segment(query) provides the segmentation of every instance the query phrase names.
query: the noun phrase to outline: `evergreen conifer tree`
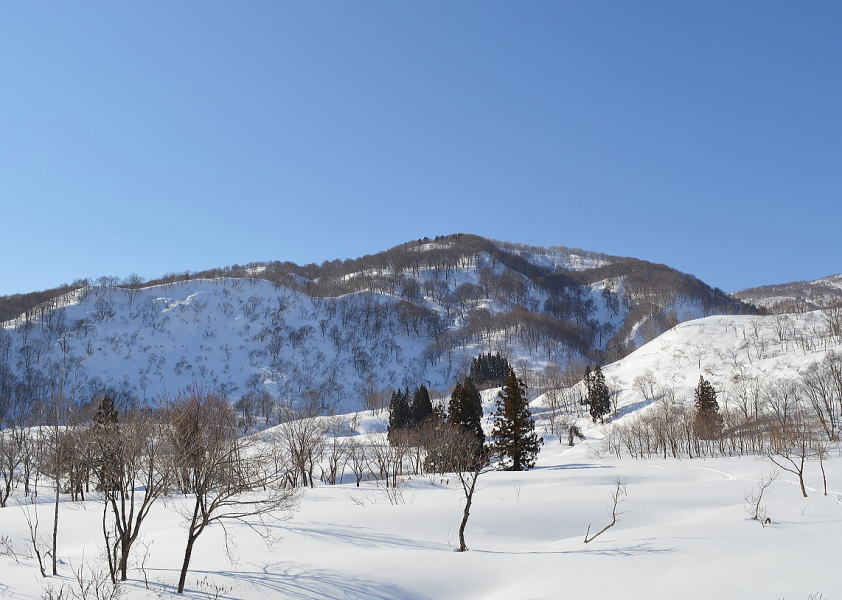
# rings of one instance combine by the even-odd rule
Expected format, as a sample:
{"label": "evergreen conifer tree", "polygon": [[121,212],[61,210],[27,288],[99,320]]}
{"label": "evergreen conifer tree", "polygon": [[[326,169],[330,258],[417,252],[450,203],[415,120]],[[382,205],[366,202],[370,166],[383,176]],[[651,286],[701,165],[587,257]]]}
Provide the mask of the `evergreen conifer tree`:
{"label": "evergreen conifer tree", "polygon": [[410,408],[408,400],[409,395],[408,391],[395,390],[391,397],[389,407],[389,415],[388,438],[391,444],[396,444],[399,432],[404,430],[410,425]]}
{"label": "evergreen conifer tree", "polygon": [[430,399],[429,392],[426,387],[422,385],[415,391],[410,408],[410,422],[413,427],[421,424],[429,418],[433,413],[433,407]]}
{"label": "evergreen conifer tree", "polygon": [[476,436],[480,445],[484,444],[485,438],[481,423],[482,413],[481,397],[472,379],[468,376],[463,383],[457,383],[451,396],[448,414],[448,421],[470,432]]}
{"label": "evergreen conifer tree", "polygon": [[460,424],[464,418],[464,414],[463,403],[464,393],[461,382],[457,381],[451,394],[447,410],[447,420],[452,423]]}
{"label": "evergreen conifer tree", "polygon": [[611,408],[610,399],[610,391],[606,383],[600,366],[597,364],[591,372],[589,365],[586,369],[584,379],[586,390],[586,397],[580,403],[589,406],[589,413],[595,424],[598,418],[600,422],[604,422],[604,416],[609,413]]}
{"label": "evergreen conifer tree", "polygon": [[467,377],[463,384],[463,388],[467,418],[463,425],[467,429],[471,431],[477,439],[480,446],[485,443],[485,435],[482,426],[483,411],[481,394],[480,393],[471,377]]}
{"label": "evergreen conifer tree", "polygon": [[516,375],[514,370],[510,369],[502,389],[498,396],[493,433],[493,449],[500,457],[501,467],[506,470],[519,471],[531,468],[535,463],[543,440],[534,432],[534,422],[529,411],[526,395],[526,386]]}
{"label": "evergreen conifer tree", "polygon": [[723,420],[719,412],[719,409],[716,392],[712,385],[701,375],[699,382],[695,391],[695,413],[694,426],[696,434],[699,438],[709,440],[718,438],[722,431],[723,424]]}
{"label": "evergreen conifer tree", "polygon": [[482,354],[472,359],[469,372],[471,377],[477,385],[482,386],[489,384],[501,384],[504,382],[510,366],[507,359],[499,353],[493,354]]}

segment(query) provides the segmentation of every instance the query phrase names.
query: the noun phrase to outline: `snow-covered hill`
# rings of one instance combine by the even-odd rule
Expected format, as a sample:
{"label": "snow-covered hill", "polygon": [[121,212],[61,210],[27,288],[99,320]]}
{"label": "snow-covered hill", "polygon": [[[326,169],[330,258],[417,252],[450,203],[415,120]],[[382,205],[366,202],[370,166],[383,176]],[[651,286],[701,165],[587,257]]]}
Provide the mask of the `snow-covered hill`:
{"label": "snow-covered hill", "polygon": [[[806,370],[832,354],[842,356],[842,337],[833,316],[822,310],[799,314],[751,315],[727,315],[713,316],[681,323],[618,361],[604,366],[603,371],[616,404],[617,414],[606,426],[591,425],[588,418],[581,419],[578,424],[591,435],[602,436],[606,427],[636,417],[666,391],[678,403],[692,405],[700,375],[713,383],[722,406],[734,405],[742,391],[757,385],[771,385],[786,380],[793,381],[804,374]],[[532,404],[538,414],[547,404],[547,396],[541,395]]]}
{"label": "snow-covered hill", "polygon": [[[47,314],[47,319],[32,327],[17,322],[4,333],[8,356],[16,357],[19,374],[39,370],[45,378],[59,366],[64,386],[81,394],[107,388],[145,400],[198,383],[208,389],[221,389],[236,398],[250,390],[267,390],[282,397],[319,391],[324,408],[357,408],[363,385],[400,387],[421,382],[436,387],[448,379],[461,355],[438,361],[435,367],[424,368],[428,339],[422,326],[401,318],[396,299],[377,294],[360,292],[336,298],[314,298],[290,288],[278,287],[264,280],[228,279],[196,280],[133,290],[95,287],[76,294],[64,306]],[[354,396],[356,404],[341,402]]]}
{"label": "snow-covered hill", "polygon": [[810,281],[801,281],[763,286],[739,291],[732,294],[738,299],[775,312],[791,312],[795,310],[810,310],[842,303],[842,274],[835,274],[830,276]]}
{"label": "snow-covered hill", "polygon": [[1,409],[23,411],[57,392],[84,403],[98,390],[108,389],[123,402],[147,401],[195,382],[237,398],[245,393],[266,391],[283,398],[312,397],[324,410],[345,412],[360,408],[363,398],[384,388],[423,385],[438,389],[449,387],[475,353],[501,350],[514,362],[525,360],[534,368],[619,357],[678,322],[710,314],[745,311],[747,307],[693,278],[661,265],[562,247],[539,248],[460,235],[408,243],[371,257],[300,267],[286,263],[258,263],[193,275],[173,276],[145,284],[104,279],[42,300],[6,322],[0,332],[0,397],[8,404]]}

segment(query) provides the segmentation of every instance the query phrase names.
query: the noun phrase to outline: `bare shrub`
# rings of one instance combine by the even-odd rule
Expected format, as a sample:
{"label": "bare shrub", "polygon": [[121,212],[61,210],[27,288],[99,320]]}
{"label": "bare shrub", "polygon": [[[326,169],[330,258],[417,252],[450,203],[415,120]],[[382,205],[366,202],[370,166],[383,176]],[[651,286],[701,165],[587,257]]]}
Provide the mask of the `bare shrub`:
{"label": "bare shrub", "polygon": [[760,522],[763,527],[771,522],[767,512],[767,508],[763,500],[765,493],[777,479],[779,475],[778,471],[774,470],[762,477],[755,488],[745,496],[746,506],[746,511],[752,519]]}
{"label": "bare shrub", "polygon": [[589,543],[601,535],[616,524],[619,515],[618,508],[619,505],[627,495],[627,485],[618,477],[612,495],[611,521],[595,534],[589,537],[591,525],[589,523],[584,539],[584,543]]}

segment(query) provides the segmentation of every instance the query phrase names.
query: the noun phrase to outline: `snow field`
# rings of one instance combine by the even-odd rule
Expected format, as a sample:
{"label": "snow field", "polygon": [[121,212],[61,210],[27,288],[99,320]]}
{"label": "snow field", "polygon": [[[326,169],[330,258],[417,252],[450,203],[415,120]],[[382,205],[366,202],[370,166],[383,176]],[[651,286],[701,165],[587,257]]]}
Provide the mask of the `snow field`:
{"label": "snow field", "polygon": [[[273,525],[275,541],[268,546],[246,526],[230,524],[234,561],[225,553],[223,532],[219,526],[205,533],[195,551],[188,583],[189,597],[207,598],[209,585],[219,586],[225,598],[377,598],[462,598],[477,599],[582,597],[591,598],[804,598],[819,591],[831,599],[842,587],[836,560],[842,525],[842,460],[837,449],[828,464],[829,496],[823,497],[817,464],[808,468],[809,499],[802,499],[794,481],[785,472],[771,488],[766,503],[773,523],[764,529],[746,516],[744,497],[770,466],[759,457],[697,460],[619,460],[600,456],[593,441],[570,448],[548,438],[535,469],[524,473],[496,472],[482,476],[466,533],[470,552],[454,553],[462,496],[454,477],[432,475],[412,478],[403,488],[404,503],[391,504],[375,482],[318,487],[302,492],[298,509],[289,520]],[[42,584],[67,582],[71,566],[98,557],[101,504],[93,501],[61,504],[59,543],[62,578],[41,579],[33,560],[0,557],[4,595],[11,598],[40,598]],[[180,521],[188,500],[170,499],[155,506],[143,536],[150,552],[145,566],[153,590],[145,590],[141,571],[131,571],[127,599],[154,598],[176,583],[185,537]],[[582,540],[589,522],[597,529],[607,522],[611,492],[618,476],[626,483],[628,492],[617,525],[586,546]],[[0,530],[22,550],[28,533],[19,507],[0,509]],[[42,533],[51,527],[51,504],[41,505],[40,512]]]}

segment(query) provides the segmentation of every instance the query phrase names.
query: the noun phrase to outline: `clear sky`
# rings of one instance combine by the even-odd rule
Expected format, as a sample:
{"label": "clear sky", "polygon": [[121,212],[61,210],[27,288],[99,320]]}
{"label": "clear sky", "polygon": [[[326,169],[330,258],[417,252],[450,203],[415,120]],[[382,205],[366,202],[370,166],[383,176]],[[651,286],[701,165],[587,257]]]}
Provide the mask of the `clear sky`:
{"label": "clear sky", "polygon": [[553,2],[180,2],[6,2],[0,5],[0,294],[42,289],[83,276],[142,274],[146,276],[275,258],[303,263],[357,256],[420,237],[461,231],[539,245],[563,244],[666,263],[728,290],[766,283],[813,278],[842,271],[842,2],[557,1]]}

